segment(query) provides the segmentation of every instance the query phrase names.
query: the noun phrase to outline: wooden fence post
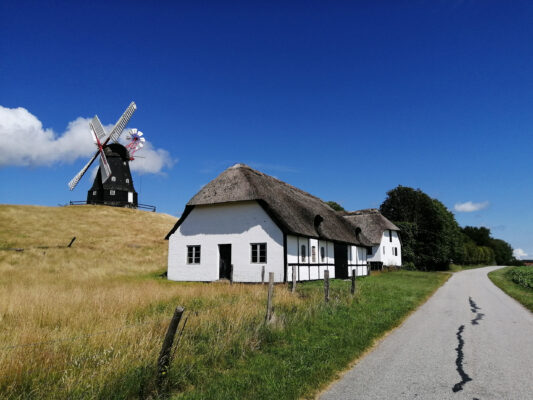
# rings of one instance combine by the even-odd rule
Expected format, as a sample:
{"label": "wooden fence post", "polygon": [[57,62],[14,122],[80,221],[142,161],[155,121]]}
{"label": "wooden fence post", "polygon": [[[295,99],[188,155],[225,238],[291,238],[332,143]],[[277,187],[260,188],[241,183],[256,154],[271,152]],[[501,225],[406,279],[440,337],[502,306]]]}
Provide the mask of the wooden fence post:
{"label": "wooden fence post", "polygon": [[269,272],[269,284],[268,291],[267,304],[267,308],[265,320],[266,323],[270,322],[270,321],[272,317],[272,302],[274,286],[274,274],[273,272]]}
{"label": "wooden fence post", "polygon": [[73,237],[67,247],[70,248],[76,239],[76,237]]}
{"label": "wooden fence post", "polygon": [[178,306],[175,310],[164,339],[160,354],[158,360],[158,374],[157,383],[159,388],[161,388],[166,377],[169,368],[171,355],[170,355],[176,332],[184,311],[184,307]]}
{"label": "wooden fence post", "polygon": [[324,288],[325,302],[329,302],[329,270],[325,270],[324,273]]}
{"label": "wooden fence post", "polygon": [[263,264],[261,272],[261,281],[263,285],[265,282],[265,267]]}
{"label": "wooden fence post", "polygon": [[296,268],[294,265],[292,268],[292,285],[291,292],[294,293],[296,288],[296,281],[297,279]]}
{"label": "wooden fence post", "polygon": [[356,269],[352,269],[351,284],[351,295],[353,295],[355,294],[356,286]]}

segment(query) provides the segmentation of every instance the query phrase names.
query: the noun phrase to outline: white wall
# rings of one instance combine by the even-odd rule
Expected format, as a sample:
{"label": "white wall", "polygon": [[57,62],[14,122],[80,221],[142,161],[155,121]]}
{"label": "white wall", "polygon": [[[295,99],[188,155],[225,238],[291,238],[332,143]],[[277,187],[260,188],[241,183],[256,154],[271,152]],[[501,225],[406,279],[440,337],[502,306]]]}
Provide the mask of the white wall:
{"label": "white wall", "polygon": [[[401,244],[398,233],[397,231],[392,231],[392,242],[390,239],[389,234],[389,230],[384,230],[379,247],[375,246],[373,248],[373,252],[372,256],[368,256],[368,261],[378,261],[383,262],[383,266],[401,266]],[[397,248],[398,255],[395,256],[392,249]]]}
{"label": "white wall", "polygon": [[[233,281],[238,282],[260,282],[262,266],[265,265],[265,280],[268,280],[268,272],[274,272],[276,282],[284,282],[284,262],[283,233],[271,219],[256,201],[204,206],[196,206],[169,239],[168,268],[168,279],[179,281],[214,281],[219,279],[219,244],[232,244]],[[267,263],[251,263],[251,243],[267,243]],[[187,264],[187,249],[188,245],[201,245],[201,257],[200,264]]]}
{"label": "white wall", "polygon": [[[297,269],[297,277],[298,281],[324,279],[324,270],[328,270],[330,278],[335,278],[334,259],[334,246],[332,242],[316,239],[291,235],[287,235],[287,280],[292,281],[292,271],[293,267]],[[313,245],[316,250],[316,256],[313,262],[312,251]],[[321,258],[320,248],[324,247],[324,259]],[[301,250],[303,244],[305,247],[305,256],[304,258]],[[301,264],[298,266],[292,266],[289,264]]]}
{"label": "white wall", "polygon": [[348,246],[348,276],[351,277],[352,275],[352,270],[355,269],[356,276],[364,276],[368,274],[367,266],[367,262],[366,247],[356,246]]}

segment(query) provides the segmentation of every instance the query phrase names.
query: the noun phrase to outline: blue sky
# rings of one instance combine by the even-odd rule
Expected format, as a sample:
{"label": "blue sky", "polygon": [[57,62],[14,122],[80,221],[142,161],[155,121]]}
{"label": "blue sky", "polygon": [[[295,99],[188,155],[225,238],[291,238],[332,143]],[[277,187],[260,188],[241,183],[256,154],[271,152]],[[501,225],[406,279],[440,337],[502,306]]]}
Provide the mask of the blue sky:
{"label": "blue sky", "polygon": [[[419,188],[442,201],[454,214],[461,225],[488,226],[495,237],[502,238],[533,258],[532,173],[531,165],[533,116],[533,3],[524,1],[504,2],[491,1],[241,2],[48,1],[34,2],[2,0],[0,9],[0,203],[54,205],[85,199],[91,180],[87,175],[73,193],[65,185],[84,164],[91,153],[87,119],[97,114],[105,125],[113,124],[132,99],[139,107],[128,126],[142,129],[151,145],[147,159],[135,161],[134,181],[141,202],[156,205],[159,211],[179,216],[186,202],[205,184],[230,165],[241,161],[327,200],[336,200],[349,210],[380,206],[388,191],[399,184]],[[469,212],[455,210],[455,205],[473,201],[474,205],[458,207]]]}

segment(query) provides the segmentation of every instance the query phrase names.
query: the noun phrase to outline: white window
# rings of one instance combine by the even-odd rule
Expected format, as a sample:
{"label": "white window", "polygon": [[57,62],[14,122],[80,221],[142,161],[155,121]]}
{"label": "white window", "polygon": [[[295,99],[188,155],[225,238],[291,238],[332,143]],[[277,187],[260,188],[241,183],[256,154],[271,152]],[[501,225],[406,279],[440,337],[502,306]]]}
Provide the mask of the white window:
{"label": "white window", "polygon": [[267,261],[267,248],[266,243],[252,243],[251,246],[251,262],[254,263],[266,263]]}
{"label": "white window", "polygon": [[190,264],[200,264],[200,250],[201,246],[199,245],[195,245],[191,246],[187,246],[187,263]]}
{"label": "white window", "polygon": [[307,252],[306,247],[305,245],[301,245],[301,260],[302,262],[306,262],[306,258]]}
{"label": "white window", "polygon": [[312,246],[311,249],[311,261],[312,263],[316,263],[316,246]]}
{"label": "white window", "polygon": [[111,179],[112,182],[115,182],[116,181],[116,177],[114,176],[112,176]]}
{"label": "white window", "polygon": [[114,196],[115,194],[115,190],[110,190],[110,195]]}
{"label": "white window", "polygon": [[130,182],[129,178],[126,178],[125,182],[126,180],[126,183],[130,183]]}
{"label": "white window", "polygon": [[123,165],[126,165],[126,162],[124,160]]}
{"label": "white window", "polygon": [[326,261],[325,260],[325,249],[322,245],[320,248],[320,257],[322,262]]}
{"label": "white window", "polygon": [[93,191],[93,195],[97,195],[97,191]]}

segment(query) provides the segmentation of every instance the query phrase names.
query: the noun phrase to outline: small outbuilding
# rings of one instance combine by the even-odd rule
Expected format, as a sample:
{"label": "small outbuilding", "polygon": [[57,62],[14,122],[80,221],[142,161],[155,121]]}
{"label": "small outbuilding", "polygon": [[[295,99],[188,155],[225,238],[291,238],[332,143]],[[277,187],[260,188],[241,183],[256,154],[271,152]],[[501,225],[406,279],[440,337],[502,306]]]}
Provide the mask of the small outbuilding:
{"label": "small outbuilding", "polygon": [[323,279],[325,270],[329,271],[330,277],[349,278],[353,270],[357,276],[368,274],[367,261],[367,247],[373,245],[363,233],[319,198],[243,164],[236,164],[223,172],[216,178],[204,186],[187,204],[181,217],[166,237],[169,241],[168,266],[168,279],[179,281],[215,281],[221,279],[232,279],[236,282],[259,282],[272,271],[276,282],[291,280],[293,268],[298,281]]}

